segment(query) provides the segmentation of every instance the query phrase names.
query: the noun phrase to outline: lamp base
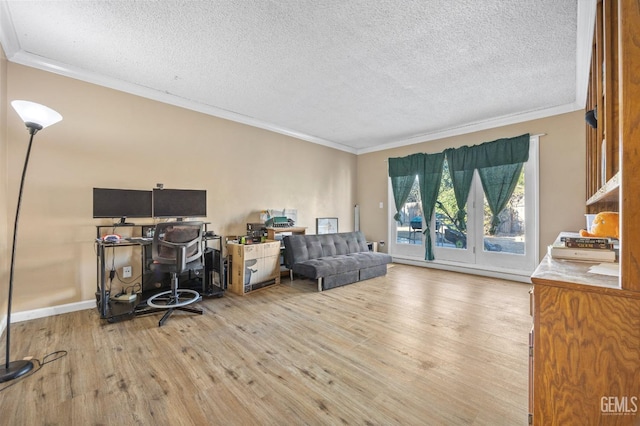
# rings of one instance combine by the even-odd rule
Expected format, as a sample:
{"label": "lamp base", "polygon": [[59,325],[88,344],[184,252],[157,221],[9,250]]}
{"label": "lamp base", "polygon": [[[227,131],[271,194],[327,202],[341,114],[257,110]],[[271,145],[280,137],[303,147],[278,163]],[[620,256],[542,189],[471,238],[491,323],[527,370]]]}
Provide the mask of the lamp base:
{"label": "lamp base", "polygon": [[24,375],[32,370],[34,366],[33,362],[24,360],[9,362],[8,367],[6,363],[0,364],[0,383],[9,381],[17,378]]}

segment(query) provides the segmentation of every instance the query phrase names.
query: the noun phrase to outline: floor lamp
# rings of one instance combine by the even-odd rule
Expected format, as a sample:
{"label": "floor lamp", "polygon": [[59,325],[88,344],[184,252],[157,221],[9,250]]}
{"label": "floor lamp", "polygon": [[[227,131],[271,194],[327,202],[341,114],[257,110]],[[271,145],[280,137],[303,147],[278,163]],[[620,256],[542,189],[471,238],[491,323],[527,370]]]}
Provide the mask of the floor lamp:
{"label": "floor lamp", "polygon": [[27,373],[33,369],[33,362],[24,360],[10,361],[10,336],[14,267],[16,244],[16,240],[22,195],[26,172],[34,136],[38,131],[43,129],[62,120],[62,116],[55,111],[45,106],[32,102],[20,100],[15,100],[10,103],[24,122],[29,132],[30,137],[20,183],[15,217],[14,221],[13,240],[10,268],[9,285],[9,292],[7,308],[6,351],[6,356],[4,365],[0,366],[0,382],[6,382],[17,378]]}

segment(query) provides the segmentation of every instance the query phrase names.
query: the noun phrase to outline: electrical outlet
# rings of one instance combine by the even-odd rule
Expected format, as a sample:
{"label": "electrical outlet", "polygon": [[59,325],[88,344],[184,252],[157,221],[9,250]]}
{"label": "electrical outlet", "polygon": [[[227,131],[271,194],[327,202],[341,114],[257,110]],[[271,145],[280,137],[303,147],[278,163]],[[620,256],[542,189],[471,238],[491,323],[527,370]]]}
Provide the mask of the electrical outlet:
{"label": "electrical outlet", "polygon": [[130,278],[132,275],[132,267],[130,266],[124,266],[123,269],[123,278]]}

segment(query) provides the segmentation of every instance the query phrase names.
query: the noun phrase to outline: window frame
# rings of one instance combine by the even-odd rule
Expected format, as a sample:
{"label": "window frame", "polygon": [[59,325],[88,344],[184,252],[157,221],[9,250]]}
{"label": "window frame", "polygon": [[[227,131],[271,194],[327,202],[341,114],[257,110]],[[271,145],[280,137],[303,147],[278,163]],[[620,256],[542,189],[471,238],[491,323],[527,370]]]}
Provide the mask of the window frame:
{"label": "window frame", "polygon": [[484,244],[478,228],[482,223],[482,214],[483,192],[476,170],[468,202],[468,222],[474,221],[474,235],[469,237],[468,243],[475,241],[475,253],[470,254],[471,250],[447,249],[451,251],[459,251],[458,256],[443,256],[442,250],[437,250],[435,230],[435,215],[431,219],[432,239],[434,243],[435,260],[431,261],[424,260],[424,235],[422,244],[398,244],[396,228],[394,218],[393,195],[389,178],[388,180],[389,218],[388,238],[389,244],[389,252],[397,262],[464,272],[503,277],[529,282],[529,278],[539,261],[539,135],[530,135],[529,159],[524,167],[525,179],[525,255],[519,255],[496,252],[487,252],[478,249],[478,244]]}

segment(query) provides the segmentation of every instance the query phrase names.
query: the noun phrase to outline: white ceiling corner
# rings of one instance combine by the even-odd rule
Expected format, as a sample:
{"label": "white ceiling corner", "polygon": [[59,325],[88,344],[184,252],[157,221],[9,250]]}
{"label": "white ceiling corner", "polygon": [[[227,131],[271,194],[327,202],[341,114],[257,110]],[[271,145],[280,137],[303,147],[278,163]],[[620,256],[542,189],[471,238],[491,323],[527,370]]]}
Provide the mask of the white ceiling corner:
{"label": "white ceiling corner", "polygon": [[0,40],[10,61],[266,129],[349,152],[364,153],[572,111],[584,107],[596,0],[375,0],[216,0],[162,0],[153,2],[85,1],[11,1],[0,1]]}

